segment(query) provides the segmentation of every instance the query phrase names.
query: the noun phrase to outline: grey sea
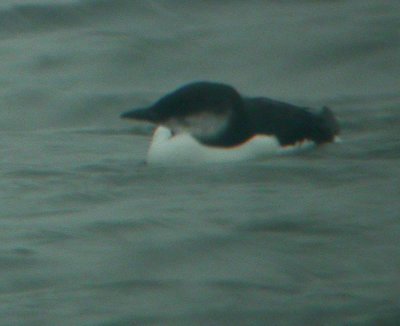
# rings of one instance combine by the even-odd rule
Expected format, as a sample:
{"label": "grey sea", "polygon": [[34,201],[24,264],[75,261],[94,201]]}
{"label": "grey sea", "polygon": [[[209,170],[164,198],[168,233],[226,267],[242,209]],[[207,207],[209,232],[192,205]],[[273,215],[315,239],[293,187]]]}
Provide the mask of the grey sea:
{"label": "grey sea", "polygon": [[[277,1],[247,1],[1,0],[0,11],[0,325],[393,325],[400,325],[400,4],[399,0]],[[144,164],[151,136],[152,126],[119,120],[120,112],[150,103],[183,84],[200,79],[228,83],[248,96],[264,96],[314,108],[330,106],[340,120],[342,141],[302,153],[237,164],[209,164],[186,166],[155,167]]]}

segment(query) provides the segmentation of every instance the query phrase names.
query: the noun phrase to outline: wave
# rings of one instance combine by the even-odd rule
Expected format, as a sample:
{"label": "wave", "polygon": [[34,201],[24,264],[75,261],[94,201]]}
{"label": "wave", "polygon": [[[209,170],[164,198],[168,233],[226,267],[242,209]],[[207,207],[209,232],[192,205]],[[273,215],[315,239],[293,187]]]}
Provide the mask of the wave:
{"label": "wave", "polygon": [[126,13],[126,10],[134,9],[134,13],[141,14],[147,11],[156,9],[152,1],[146,2],[134,2],[127,0],[90,0],[68,3],[48,4],[19,4],[0,9],[0,35],[20,33],[28,33],[53,30],[64,28],[78,27],[89,23],[95,21],[99,18],[111,15],[117,13]]}

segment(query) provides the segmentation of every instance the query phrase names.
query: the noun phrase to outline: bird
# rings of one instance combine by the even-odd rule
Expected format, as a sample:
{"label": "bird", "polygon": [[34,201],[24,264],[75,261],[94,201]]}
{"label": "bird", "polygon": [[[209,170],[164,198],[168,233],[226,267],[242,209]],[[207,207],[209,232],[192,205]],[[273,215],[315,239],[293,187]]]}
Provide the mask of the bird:
{"label": "bird", "polygon": [[147,163],[221,162],[244,161],[269,156],[273,154],[285,153],[302,148],[314,147],[335,141],[340,131],[339,124],[331,109],[324,107],[318,112],[309,108],[283,102],[264,97],[250,97],[241,95],[234,87],[224,83],[205,81],[200,81],[187,84],[167,94],[149,106],[133,109],[121,114],[121,118],[148,122],[157,125],[150,146],[147,157]]}

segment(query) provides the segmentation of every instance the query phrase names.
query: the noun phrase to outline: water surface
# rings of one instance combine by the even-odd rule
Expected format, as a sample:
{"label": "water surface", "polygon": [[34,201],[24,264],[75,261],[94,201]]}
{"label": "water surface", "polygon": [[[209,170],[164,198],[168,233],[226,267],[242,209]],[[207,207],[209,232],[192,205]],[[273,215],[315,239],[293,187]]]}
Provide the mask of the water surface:
{"label": "water surface", "polygon": [[[400,110],[400,4],[396,1],[256,1],[206,2],[102,0],[72,1],[7,0],[0,5],[0,124],[1,128],[0,165],[1,180],[0,323],[4,325],[395,325],[400,322],[399,280]],[[246,95],[261,95],[312,107],[331,106],[342,124],[342,142],[297,155],[246,163],[171,167],[153,167],[143,164],[151,136],[150,127],[122,122],[117,116],[131,107],[149,104],[165,93],[192,80],[212,80],[230,83]]]}

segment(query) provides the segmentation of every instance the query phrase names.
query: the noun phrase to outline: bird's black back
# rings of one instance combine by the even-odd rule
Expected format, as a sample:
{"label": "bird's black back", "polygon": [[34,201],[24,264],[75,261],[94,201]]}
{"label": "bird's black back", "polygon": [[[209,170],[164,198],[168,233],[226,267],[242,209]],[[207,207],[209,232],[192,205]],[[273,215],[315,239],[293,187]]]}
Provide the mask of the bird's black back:
{"label": "bird's black back", "polygon": [[328,121],[327,114],[311,112],[308,108],[300,107],[282,102],[260,97],[261,98],[243,98],[245,110],[248,122],[255,134],[275,135],[282,146],[291,145],[297,142],[305,140],[311,140],[317,143],[331,142],[338,131],[332,129],[332,124],[336,121]]}

